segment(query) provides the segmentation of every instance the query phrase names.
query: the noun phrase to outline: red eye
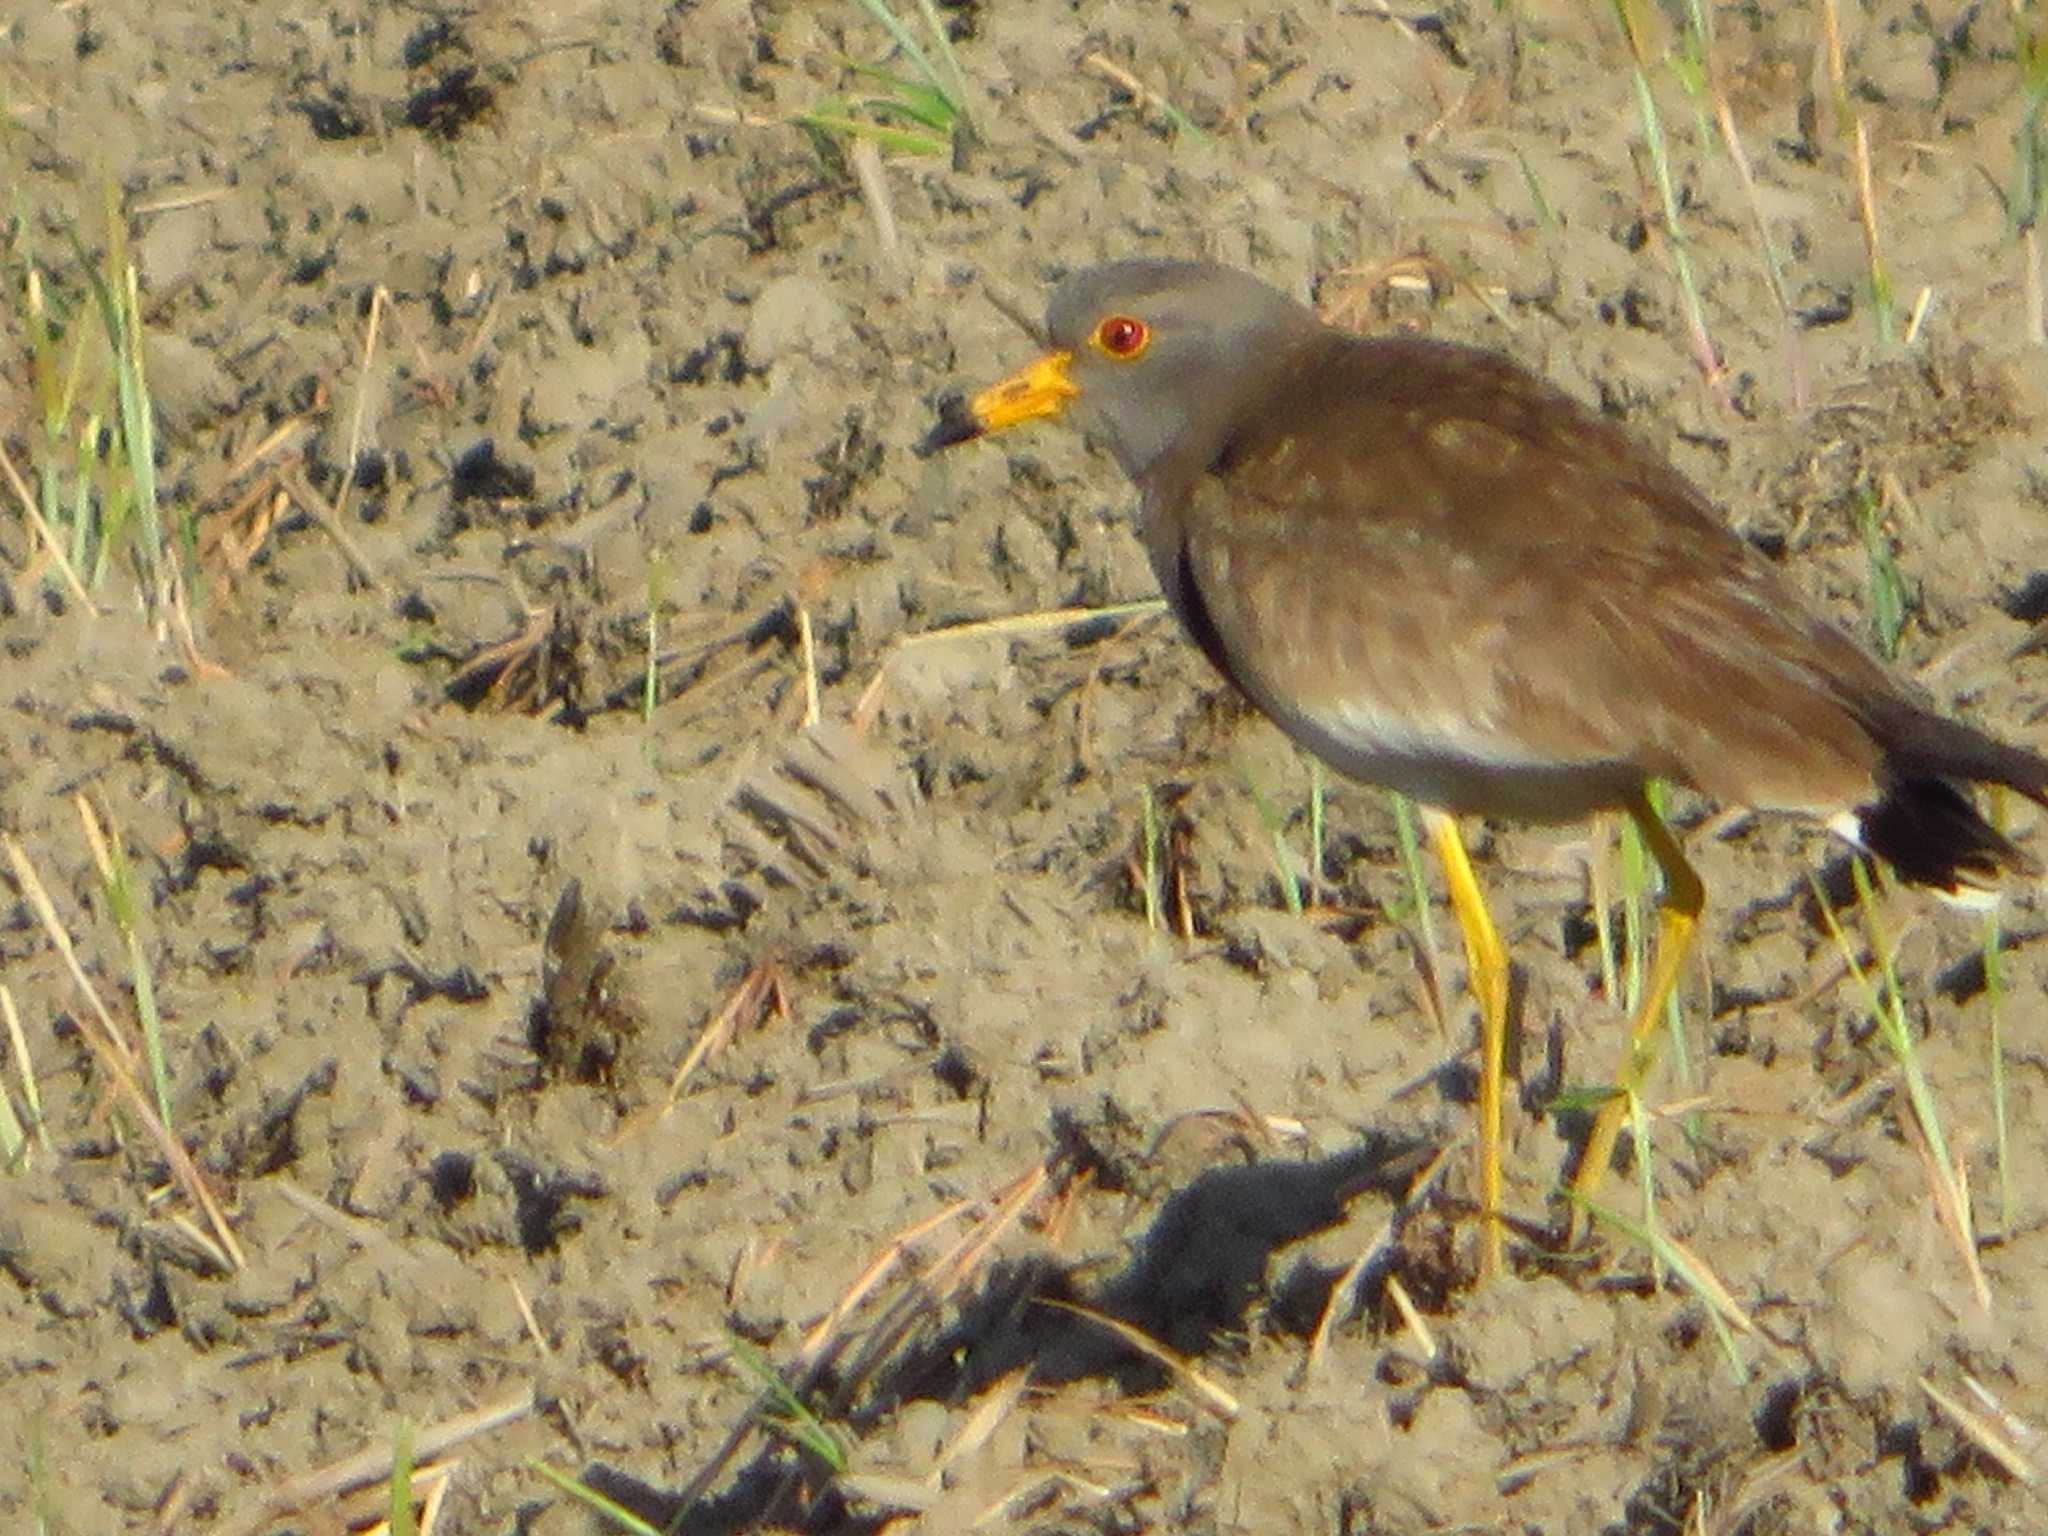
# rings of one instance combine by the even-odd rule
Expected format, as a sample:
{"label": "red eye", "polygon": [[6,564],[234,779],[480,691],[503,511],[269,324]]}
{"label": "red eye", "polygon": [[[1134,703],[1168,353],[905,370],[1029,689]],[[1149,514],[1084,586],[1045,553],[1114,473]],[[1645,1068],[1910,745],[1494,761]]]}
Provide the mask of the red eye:
{"label": "red eye", "polygon": [[1097,329],[1095,339],[1101,350],[1114,357],[1122,359],[1134,358],[1144,350],[1149,341],[1149,330],[1143,322],[1131,316],[1115,315],[1102,320]]}

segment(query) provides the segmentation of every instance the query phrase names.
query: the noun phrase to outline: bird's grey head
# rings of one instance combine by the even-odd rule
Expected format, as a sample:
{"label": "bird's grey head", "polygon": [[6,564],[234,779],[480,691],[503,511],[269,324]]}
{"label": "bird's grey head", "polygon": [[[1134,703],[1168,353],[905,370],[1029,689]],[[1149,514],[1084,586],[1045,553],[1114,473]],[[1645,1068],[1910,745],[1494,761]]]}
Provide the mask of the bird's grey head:
{"label": "bird's grey head", "polygon": [[1244,272],[1207,262],[1130,260],[1079,271],[1060,284],[1050,300],[1047,323],[1050,345],[1068,356],[1065,372],[1078,394],[1074,404],[1132,478],[1141,479],[1171,448],[1206,467],[1226,445],[1237,412],[1258,398],[1295,341],[1320,329],[1314,316],[1279,291]]}

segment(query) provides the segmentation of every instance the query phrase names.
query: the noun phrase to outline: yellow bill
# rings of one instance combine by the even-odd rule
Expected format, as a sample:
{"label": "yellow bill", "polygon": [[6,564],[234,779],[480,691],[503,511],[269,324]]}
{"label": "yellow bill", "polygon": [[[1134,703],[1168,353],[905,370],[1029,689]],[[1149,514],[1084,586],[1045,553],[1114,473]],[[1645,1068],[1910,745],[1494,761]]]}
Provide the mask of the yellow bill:
{"label": "yellow bill", "polygon": [[922,455],[1027,421],[1059,415],[1080,392],[1068,373],[1073,354],[1057,350],[1042,357],[1015,374],[983,390],[963,407],[957,396],[944,403],[939,420],[916,448]]}

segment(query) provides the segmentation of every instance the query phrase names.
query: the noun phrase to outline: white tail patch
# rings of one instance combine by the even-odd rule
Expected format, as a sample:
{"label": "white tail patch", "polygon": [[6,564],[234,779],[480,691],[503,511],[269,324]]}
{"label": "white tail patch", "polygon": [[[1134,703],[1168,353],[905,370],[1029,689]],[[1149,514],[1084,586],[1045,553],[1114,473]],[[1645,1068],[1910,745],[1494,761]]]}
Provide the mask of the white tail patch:
{"label": "white tail patch", "polygon": [[[1920,886],[1945,905],[1962,910],[1981,913],[1996,909],[2001,904],[2001,891],[1995,887],[1972,884],[1960,879],[1954,886],[1925,885]],[[1824,823],[1829,831],[1861,852],[1874,853],[1863,833],[1862,817],[1858,811],[1850,810],[1828,817]]]}

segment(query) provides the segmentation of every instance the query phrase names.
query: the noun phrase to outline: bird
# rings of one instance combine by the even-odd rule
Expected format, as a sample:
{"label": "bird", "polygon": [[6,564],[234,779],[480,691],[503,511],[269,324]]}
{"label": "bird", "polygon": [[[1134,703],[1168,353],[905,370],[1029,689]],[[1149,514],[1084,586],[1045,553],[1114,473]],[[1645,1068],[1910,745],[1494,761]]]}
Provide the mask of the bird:
{"label": "bird", "polygon": [[[1916,883],[1967,901],[2041,867],[1977,810],[1969,785],[2004,786],[2048,807],[2048,759],[1945,715],[1827,618],[1666,459],[1625,429],[1500,351],[1410,333],[1365,336],[1337,328],[1253,274],[1210,262],[1134,258],[1075,271],[1051,292],[1043,357],[971,397],[950,393],[917,450],[922,456],[1040,420],[1073,415],[1104,445],[1138,491],[1137,531],[1171,611],[1214,668],[1299,746],[1353,780],[1402,792],[1424,808],[1462,936],[1480,1022],[1479,1151],[1480,1273],[1503,1266],[1500,1150],[1510,965],[1462,843],[1460,817],[1563,825],[1608,812],[1629,817],[1662,875],[1655,960],[1639,996],[1617,1085],[1631,1091],[1647,1069],[1705,903],[1705,886],[1653,804],[1653,784],[1676,783],[1716,802],[1814,819]],[[1618,1090],[1595,1116],[1573,1185],[1589,1199],[1612,1159],[1627,1104]]]}

